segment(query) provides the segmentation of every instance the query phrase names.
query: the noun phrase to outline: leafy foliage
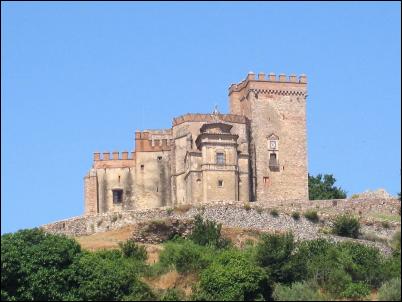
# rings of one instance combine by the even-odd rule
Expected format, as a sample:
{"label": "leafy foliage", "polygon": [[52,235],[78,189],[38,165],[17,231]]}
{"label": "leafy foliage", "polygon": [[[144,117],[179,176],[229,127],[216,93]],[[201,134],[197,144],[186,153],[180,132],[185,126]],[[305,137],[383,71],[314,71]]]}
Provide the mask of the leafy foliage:
{"label": "leafy foliage", "polygon": [[184,300],[184,293],[179,290],[175,288],[170,288],[161,296],[160,301],[180,301]]}
{"label": "leafy foliage", "polygon": [[147,300],[153,297],[151,291],[142,283],[137,278],[139,272],[143,269],[145,264],[122,256],[121,252],[117,250],[96,252],[97,253],[82,252],[77,242],[64,236],[48,234],[39,229],[31,229],[17,232],[13,234],[6,234],[1,236],[1,276],[2,300],[38,300],[42,301],[67,300],[110,300],[123,299],[125,295],[136,295],[136,297],[142,297]]}
{"label": "leafy foliage", "polygon": [[346,237],[357,238],[359,234],[360,226],[359,220],[349,215],[345,214],[346,215],[341,215],[337,217],[334,223],[333,230],[333,232],[337,235]]}
{"label": "leafy foliage", "polygon": [[387,281],[379,288],[378,295],[379,301],[401,301],[401,282],[400,277]]}
{"label": "leafy foliage", "polygon": [[298,212],[292,212],[292,214],[291,215],[294,220],[299,220],[300,218],[300,213]]}
{"label": "leafy foliage", "polygon": [[74,273],[71,281],[76,284],[79,285],[73,295],[78,298],[85,300],[111,301],[127,299],[135,297],[148,300],[154,296],[146,285],[139,281],[138,276],[139,271],[138,269],[142,265],[137,261],[133,261],[129,258],[122,257],[120,251],[115,250],[92,253],[87,252],[83,253],[79,260],[72,265],[71,269]]}
{"label": "leafy foliage", "polygon": [[230,246],[230,240],[226,239],[221,236],[221,229],[222,225],[210,220],[203,221],[202,215],[195,216],[194,227],[191,234],[188,238],[195,243],[204,246],[208,245],[213,246],[219,248],[224,248]]}
{"label": "leafy foliage", "polygon": [[259,242],[256,248],[256,254],[255,258],[258,265],[265,268],[273,282],[281,282],[288,283],[293,281],[293,271],[295,268],[291,259],[291,255],[294,248],[294,242],[292,233],[288,233],[283,235],[273,234],[262,234]]}
{"label": "leafy foliage", "polygon": [[141,261],[145,261],[147,258],[147,253],[145,247],[137,244],[132,240],[128,240],[125,242],[121,242],[120,241],[119,246],[123,255],[123,256],[133,258]]}
{"label": "leafy foliage", "polygon": [[244,254],[240,251],[231,249],[221,253],[207,268],[200,273],[200,281],[196,288],[193,299],[195,300],[224,301],[247,301],[262,300],[268,298],[270,294],[267,277],[263,269],[257,266]]}
{"label": "leafy foliage", "polygon": [[370,288],[367,284],[360,282],[356,283],[349,283],[345,290],[341,293],[341,296],[347,298],[359,298],[364,297],[370,294]]}
{"label": "leafy foliage", "polygon": [[278,217],[279,215],[278,211],[276,209],[272,209],[270,212],[270,214],[274,217]]}
{"label": "leafy foliage", "polygon": [[310,221],[314,223],[317,223],[319,221],[319,217],[317,211],[313,210],[308,210],[304,213],[304,217]]}
{"label": "leafy foliage", "polygon": [[92,252],[82,251],[76,241],[63,236],[47,234],[37,229],[2,235],[1,242],[1,300],[121,300],[126,301],[157,300],[170,301],[187,299],[183,292],[173,288],[165,291],[157,290],[157,295],[141,280],[142,276],[158,276],[174,268],[180,273],[197,275],[199,280],[194,286],[192,300],[285,300],[362,299],[373,289],[377,289],[381,286],[379,293],[380,300],[400,300],[400,275],[401,265],[399,232],[399,244],[394,244],[393,256],[383,256],[377,249],[349,241],[340,243],[334,243],[321,239],[295,243],[292,234],[263,234],[256,245],[246,245],[242,250],[229,245],[222,248],[219,227],[213,223],[200,220],[198,232],[204,228],[209,234],[204,237],[199,234],[195,237],[202,240],[203,246],[193,241],[179,237],[166,243],[158,263],[150,267],[145,263],[146,253],[144,248],[131,241],[120,244],[120,249]]}
{"label": "leafy foliage", "polygon": [[165,243],[165,249],[161,252],[160,257],[160,263],[162,267],[174,266],[178,272],[182,273],[194,271],[198,271],[208,266],[211,261],[213,251],[207,247],[204,247],[196,244],[191,241],[182,239],[177,240],[172,242]]}
{"label": "leafy foliage", "polygon": [[334,186],[336,180],[332,174],[326,174],[323,176],[322,174],[318,174],[316,177],[309,175],[308,177],[309,195],[309,199],[312,200],[336,199],[341,199],[346,198],[346,192],[339,187]]}
{"label": "leafy foliage", "polygon": [[305,282],[299,282],[293,283],[289,286],[278,284],[275,287],[273,294],[275,301],[323,301],[324,297],[320,293],[317,287],[312,286],[309,282],[303,281]]}
{"label": "leafy foliage", "polygon": [[68,269],[78,255],[80,254],[81,250],[78,243],[64,236],[58,236],[47,234],[39,229],[29,229],[10,234],[1,235],[1,284],[2,294],[10,300],[61,300],[66,298],[65,293],[70,291],[71,286],[67,280],[70,273]]}

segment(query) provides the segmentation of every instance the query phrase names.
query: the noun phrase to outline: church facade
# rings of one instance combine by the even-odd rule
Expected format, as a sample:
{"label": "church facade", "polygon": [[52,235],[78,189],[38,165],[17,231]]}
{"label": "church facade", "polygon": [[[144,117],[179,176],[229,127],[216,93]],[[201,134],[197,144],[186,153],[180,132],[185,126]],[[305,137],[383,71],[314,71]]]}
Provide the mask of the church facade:
{"label": "church facade", "polygon": [[114,211],[194,204],[211,201],[229,200],[242,202],[259,201],[270,203],[299,199],[308,199],[306,112],[307,76],[264,74],[249,73],[244,81],[229,87],[230,114],[221,114],[216,110],[210,114],[186,114],[173,119],[172,127],[168,129],[136,131],[135,136],[135,147],[133,152],[112,152],[94,153],[92,168],[84,178],[85,215]]}

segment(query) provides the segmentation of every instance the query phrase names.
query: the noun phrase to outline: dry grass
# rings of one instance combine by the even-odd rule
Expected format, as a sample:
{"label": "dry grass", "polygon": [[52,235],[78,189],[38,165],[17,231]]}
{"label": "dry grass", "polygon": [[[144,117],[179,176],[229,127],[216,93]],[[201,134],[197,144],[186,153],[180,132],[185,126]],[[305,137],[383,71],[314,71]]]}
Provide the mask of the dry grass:
{"label": "dry grass", "polygon": [[177,213],[185,213],[189,211],[192,207],[192,205],[188,204],[184,204],[186,205],[181,205],[174,208],[174,211]]}
{"label": "dry grass", "polygon": [[83,249],[94,251],[94,250],[118,248],[119,242],[125,241],[129,239],[132,235],[135,229],[135,225],[129,225],[119,229],[105,232],[92,234],[93,235],[74,237],[80,244]]}
{"label": "dry grass", "polygon": [[[94,251],[102,249],[114,249],[119,248],[119,242],[123,242],[129,239],[132,235],[136,226],[130,225],[119,229],[90,235],[86,236],[80,236],[75,238],[80,244],[83,249],[87,250]],[[139,243],[140,245],[144,245],[146,248],[148,256],[146,263],[153,264],[159,261],[159,254],[163,249],[163,245],[149,244],[143,244]]]}
{"label": "dry grass", "polygon": [[241,248],[245,246],[248,240],[249,241],[257,242],[260,234],[261,232],[257,230],[249,229],[236,228],[222,227],[222,235],[226,238],[230,239],[234,244],[236,246]]}
{"label": "dry grass", "polygon": [[194,284],[198,281],[198,276],[192,273],[190,274],[180,274],[175,270],[166,273],[162,275],[155,277],[145,277],[141,279],[152,288],[159,290],[166,290],[170,288],[175,288],[180,290],[184,292],[188,298],[192,293],[192,288]]}

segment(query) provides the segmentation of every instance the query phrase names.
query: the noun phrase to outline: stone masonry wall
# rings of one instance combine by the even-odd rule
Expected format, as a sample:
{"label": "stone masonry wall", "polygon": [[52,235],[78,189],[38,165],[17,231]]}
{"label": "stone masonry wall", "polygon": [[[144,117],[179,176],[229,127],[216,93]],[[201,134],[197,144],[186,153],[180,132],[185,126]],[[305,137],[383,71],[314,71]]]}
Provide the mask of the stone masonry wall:
{"label": "stone masonry wall", "polygon": [[[323,234],[322,230],[332,226],[332,219],[340,214],[349,212],[361,217],[362,233],[370,233],[385,239],[391,238],[394,233],[400,229],[400,222],[394,221],[389,223],[387,228],[374,216],[379,214],[393,216],[399,215],[400,203],[397,199],[357,199],[345,200],[303,201],[299,200],[281,205],[279,201],[275,207],[267,206],[266,202],[254,202],[245,204],[231,201],[219,201],[201,204],[195,207],[169,208],[169,207],[97,214],[95,215],[75,217],[41,226],[43,229],[51,233],[64,234],[71,236],[80,236],[117,229],[126,225],[142,223],[147,221],[174,220],[185,220],[192,219],[195,215],[200,214],[206,219],[213,220],[227,227],[254,229],[269,232],[281,232],[292,231],[297,240],[307,240],[322,237],[334,240],[346,240],[345,238]],[[309,209],[317,210],[320,217],[320,223],[315,224],[304,218],[302,214]],[[300,212],[301,216],[299,220],[294,220],[290,214],[295,211]],[[270,211],[275,208],[279,213],[278,217],[271,216]],[[369,241],[370,245],[381,245],[380,243]],[[382,243],[382,250],[387,247]]]}

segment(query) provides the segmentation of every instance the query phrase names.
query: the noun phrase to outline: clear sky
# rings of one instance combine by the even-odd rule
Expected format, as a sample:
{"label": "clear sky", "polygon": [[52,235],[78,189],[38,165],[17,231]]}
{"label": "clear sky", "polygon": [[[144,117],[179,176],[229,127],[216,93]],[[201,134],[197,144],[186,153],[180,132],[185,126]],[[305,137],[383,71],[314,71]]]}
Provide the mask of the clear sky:
{"label": "clear sky", "polygon": [[199,113],[211,112],[216,103],[223,114],[228,112],[227,90],[230,84],[241,81],[249,71],[264,72],[307,74],[309,94],[307,100],[308,148],[309,173],[333,173],[339,185],[350,194],[371,189],[384,188],[393,195],[400,191],[401,163],[401,10],[399,2],[319,3],[232,2],[218,3],[165,3],[111,2],[63,3],[1,2],[1,233],[44,224],[83,213],[83,177],[91,166],[94,151],[121,151],[134,149],[134,133],[136,129],[170,128],[173,117],[190,112]]}

